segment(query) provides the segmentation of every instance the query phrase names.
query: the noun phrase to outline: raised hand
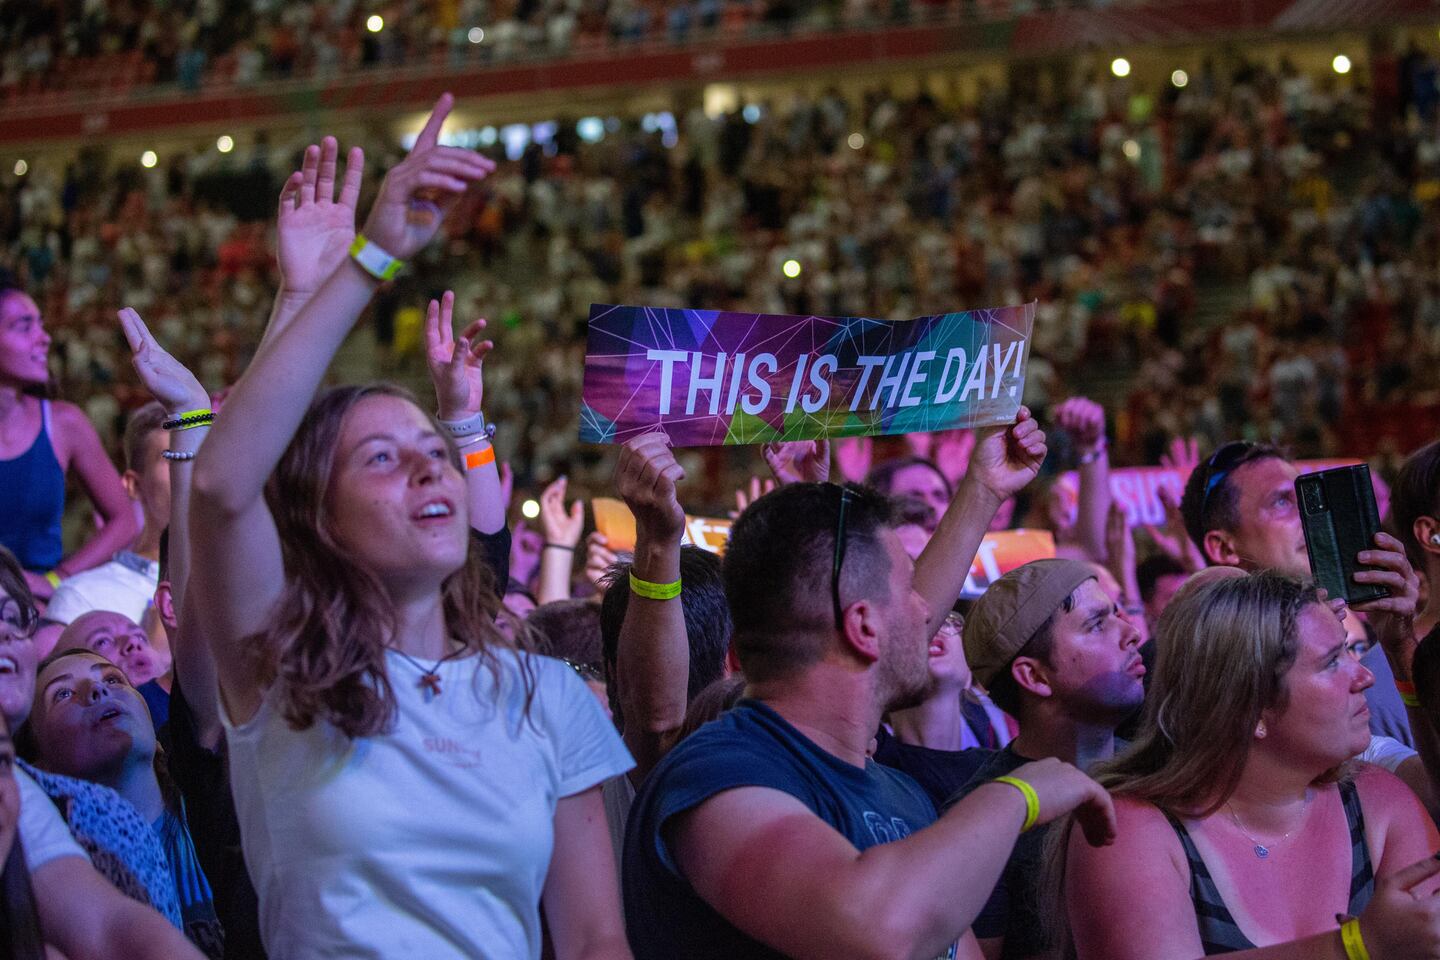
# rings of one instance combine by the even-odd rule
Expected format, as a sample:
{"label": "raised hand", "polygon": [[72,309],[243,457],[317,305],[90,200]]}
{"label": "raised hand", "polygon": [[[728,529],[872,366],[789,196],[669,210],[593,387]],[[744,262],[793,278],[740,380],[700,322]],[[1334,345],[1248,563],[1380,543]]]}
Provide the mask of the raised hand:
{"label": "raised hand", "polygon": [[1198,441],[1195,437],[1187,438],[1176,437],[1171,440],[1167,453],[1161,455],[1160,460],[1161,466],[1179,471],[1182,475],[1182,484],[1200,462]]}
{"label": "raised hand", "polygon": [[684,470],[677,462],[664,433],[655,432],[631,439],[622,448],[614,479],[615,488],[636,519],[637,539],[660,543],[679,542],[684,532],[685,514],[678,500],[676,484],[685,478]]}
{"label": "raised hand", "polygon": [[136,311],[131,308],[122,308],[117,314],[127,341],[132,351],[132,363],[141,381],[150,393],[164,408],[167,414],[174,415],[211,406],[208,394],[191,371],[160,346]]}
{"label": "raised hand", "polygon": [[487,322],[483,317],[474,321],[456,338],[453,333],[452,321],[454,293],[447,290],[439,301],[430,300],[426,322],[427,365],[436,391],[438,416],[445,420],[465,419],[480,411],[483,397],[483,361],[495,344],[490,340],[475,341],[486,328]]}
{"label": "raised hand", "polygon": [[584,503],[580,500],[574,501],[567,510],[564,503],[569,480],[562,475],[546,487],[540,496],[540,525],[547,546],[552,544],[573,549],[580,541],[584,523]]}
{"label": "raised hand", "polygon": [[584,573],[586,578],[593,586],[600,588],[613,565],[618,562],[620,556],[608,548],[608,539],[598,531],[594,531],[586,538],[586,551]]}
{"label": "raised hand", "polygon": [[311,145],[305,150],[301,169],[291,174],[281,192],[277,222],[277,243],[283,295],[306,301],[344,259],[355,236],[356,208],[363,178],[364,154],[359,147],[351,148],[348,154],[338,202],[334,196],[337,168],[338,145],[335,138],[326,136],[319,146]]}
{"label": "raised hand", "polygon": [[735,490],[735,497],[736,509],[730,513],[731,520],[737,519],[754,501],[776,489],[777,485],[776,480],[772,478],[763,479],[757,476],[752,476],[747,486]]}
{"label": "raised hand", "polygon": [[845,481],[856,483],[863,483],[871,470],[873,459],[873,438],[867,436],[839,438],[834,442],[835,463]]}
{"label": "raised hand", "polygon": [[1147,524],[1143,525],[1143,529],[1161,552],[1182,564],[1187,571],[1193,573],[1205,568],[1205,559],[1189,536],[1179,504],[1179,498],[1167,487],[1162,485],[1157,487],[1156,493],[1165,511],[1166,521],[1163,527]]}
{"label": "raised hand", "polygon": [[935,434],[931,449],[931,458],[941,473],[951,485],[952,489],[957,487],[967,472],[970,459],[977,441],[974,430],[963,429],[946,431]]}
{"label": "raised hand", "polygon": [[441,95],[408,157],[389,171],[366,221],[364,235],[391,256],[404,260],[419,252],[434,238],[447,214],[471,184],[485,178],[495,169],[495,162],[470,150],[438,145],[440,131],[453,105],[453,97],[447,93]]}
{"label": "raised hand", "polygon": [[1072,397],[1059,405],[1054,412],[1056,423],[1070,434],[1080,455],[1095,452],[1105,441],[1105,414],[1102,405],[1083,397]]}
{"label": "raised hand", "polygon": [[987,428],[979,432],[967,476],[1002,502],[1020,491],[1036,477],[1047,453],[1045,434],[1027,407],[1020,406],[1014,425]]}
{"label": "raised hand", "polygon": [[809,440],[783,443],[766,443],[762,449],[762,454],[779,484],[784,485],[799,482],[827,482],[830,473],[829,440]]}

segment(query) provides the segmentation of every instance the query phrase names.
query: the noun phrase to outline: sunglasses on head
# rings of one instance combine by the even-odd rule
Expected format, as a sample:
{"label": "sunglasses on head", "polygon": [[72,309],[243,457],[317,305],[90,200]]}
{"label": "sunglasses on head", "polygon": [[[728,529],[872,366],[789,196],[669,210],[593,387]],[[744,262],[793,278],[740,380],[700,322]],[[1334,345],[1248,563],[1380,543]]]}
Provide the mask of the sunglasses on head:
{"label": "sunglasses on head", "polygon": [[1201,517],[1206,516],[1213,492],[1223,484],[1230,473],[1240,464],[1256,444],[1249,441],[1233,441],[1219,447],[1205,462],[1202,467],[1206,472],[1200,512]]}
{"label": "sunglasses on head", "polygon": [[852,494],[848,487],[840,485],[840,501],[837,514],[831,584],[832,601],[837,631],[843,629],[843,610],[840,598],[840,578],[846,553],[848,509]]}

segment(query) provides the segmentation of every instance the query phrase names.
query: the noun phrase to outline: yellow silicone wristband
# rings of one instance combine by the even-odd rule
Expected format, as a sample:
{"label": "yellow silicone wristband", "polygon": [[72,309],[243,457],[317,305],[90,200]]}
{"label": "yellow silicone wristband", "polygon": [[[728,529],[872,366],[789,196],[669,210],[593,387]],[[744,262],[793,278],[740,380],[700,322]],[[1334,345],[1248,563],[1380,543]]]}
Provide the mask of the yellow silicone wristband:
{"label": "yellow silicone wristband", "polygon": [[1019,778],[1008,776],[996,777],[993,782],[1006,784],[1014,787],[1020,791],[1024,797],[1026,803],[1027,815],[1021,830],[1022,833],[1029,831],[1038,821],[1040,813],[1040,803],[1038,795],[1032,786],[1027,782]]}
{"label": "yellow silicone wristband", "polygon": [[632,573],[628,576],[632,592],[643,598],[654,600],[668,600],[680,596],[682,588],[682,581],[678,580],[668,584],[661,584],[643,580]]}
{"label": "yellow silicone wristband", "polygon": [[1358,918],[1353,918],[1346,921],[1340,928],[1343,946],[1348,960],[1370,960],[1370,956],[1363,940],[1360,929]]}
{"label": "yellow silicone wristband", "polygon": [[1400,692],[1400,698],[1403,704],[1407,707],[1413,707],[1417,708],[1421,706],[1419,698],[1415,694]]}
{"label": "yellow silicone wristband", "polygon": [[62,581],[60,576],[53,570],[46,572],[44,578],[52,587],[58,589]]}

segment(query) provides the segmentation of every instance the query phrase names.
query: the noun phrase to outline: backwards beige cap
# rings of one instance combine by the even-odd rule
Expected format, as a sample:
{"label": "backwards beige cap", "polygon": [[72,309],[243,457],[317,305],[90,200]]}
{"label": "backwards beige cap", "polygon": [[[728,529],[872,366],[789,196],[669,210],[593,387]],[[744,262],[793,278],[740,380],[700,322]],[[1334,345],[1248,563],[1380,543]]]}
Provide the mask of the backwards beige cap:
{"label": "backwards beige cap", "polygon": [[1082,583],[1095,577],[1094,569],[1083,562],[1058,558],[1032,561],[1010,571],[991,584],[974,604],[965,624],[963,636],[965,655],[975,680],[984,687],[989,687],[1045,622]]}

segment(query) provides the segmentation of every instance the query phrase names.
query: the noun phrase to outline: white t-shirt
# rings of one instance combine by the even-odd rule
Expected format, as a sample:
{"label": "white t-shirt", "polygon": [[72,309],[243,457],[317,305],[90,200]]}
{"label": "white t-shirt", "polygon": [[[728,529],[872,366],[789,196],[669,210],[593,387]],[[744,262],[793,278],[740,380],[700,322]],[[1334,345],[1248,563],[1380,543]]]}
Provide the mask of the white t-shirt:
{"label": "white t-shirt", "polygon": [[106,610],[123,614],[137,624],[142,624],[144,615],[153,598],[158,582],[158,563],[149,562],[144,573],[114,560],[69,577],[60,583],[46,607],[43,619],[67,625],[83,614],[95,610]]}
{"label": "white t-shirt", "polygon": [[32,874],[45,864],[64,856],[77,856],[88,860],[83,850],[74,839],[53,802],[25,771],[16,767],[13,772],[19,784],[20,810],[18,835],[23,846],[27,868]]}
{"label": "white t-shirt", "polygon": [[390,733],[351,742],[329,724],[295,732],[284,722],[272,691],[250,722],[227,730],[231,776],[246,862],[258,895],[262,937],[269,956],[298,960],[320,957],[371,958],[539,958],[541,945],[538,905],[551,857],[556,803],[629,769],[634,763],[591,691],[570,667],[554,659],[531,657],[537,684],[528,722],[522,715],[523,695],[516,659],[502,653],[503,696],[496,698],[491,672],[472,657],[439,665],[442,693],[427,703],[419,682],[423,670],[391,651],[386,662],[399,706],[395,729]]}
{"label": "white t-shirt", "polygon": [[1357,757],[1358,760],[1371,763],[1382,767],[1394,774],[1401,763],[1413,756],[1418,755],[1416,751],[1406,746],[1393,738],[1381,735],[1372,734],[1370,743],[1366,750]]}

